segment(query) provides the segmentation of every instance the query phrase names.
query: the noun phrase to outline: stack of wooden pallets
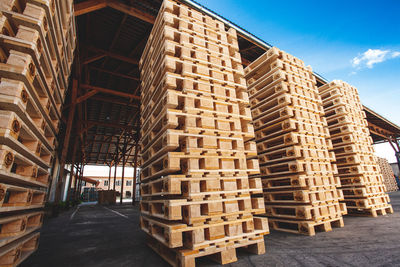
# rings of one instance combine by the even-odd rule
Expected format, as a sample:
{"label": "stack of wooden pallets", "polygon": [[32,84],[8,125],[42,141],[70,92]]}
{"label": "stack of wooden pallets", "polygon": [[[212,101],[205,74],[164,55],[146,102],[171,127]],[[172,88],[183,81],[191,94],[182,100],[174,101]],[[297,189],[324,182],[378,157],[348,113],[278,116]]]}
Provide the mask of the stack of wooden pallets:
{"label": "stack of wooden pallets", "polygon": [[393,172],[392,168],[389,163],[387,159],[383,158],[377,157],[379,167],[380,167],[383,176],[385,187],[386,185],[386,192],[393,192],[398,190],[398,187],[395,176]]}
{"label": "stack of wooden pallets", "polygon": [[382,175],[374,152],[365,114],[356,88],[342,81],[335,80],[318,88],[322,99],[333,146],[332,150],[336,156],[336,162],[344,196],[344,201],[346,204],[349,214],[376,216],[382,214],[393,213],[392,205],[388,204],[389,200],[389,196],[385,193],[385,188]]}
{"label": "stack of wooden pallets", "polygon": [[339,203],[343,198],[342,192],[336,188],[341,185],[339,179],[334,176],[337,172],[336,166],[332,162],[335,158],[333,153],[328,151],[333,147],[328,138],[329,134],[315,79],[310,68],[305,66],[302,61],[276,48],[272,48],[244,69],[247,82],[253,120],[266,207],[266,213],[271,227],[278,230],[310,235],[314,235],[316,231],[330,231],[332,226],[343,227],[342,215],[346,213],[345,205]]}
{"label": "stack of wooden pallets", "polygon": [[67,81],[70,72],[75,44],[75,31],[72,0],[57,1],[53,0],[1,0],[0,5],[0,119],[0,233],[0,266],[16,266],[37,249],[39,233],[35,232],[42,224],[43,212],[39,210],[44,206],[47,186],[49,181],[49,169],[51,165],[54,153],[55,143]]}
{"label": "stack of wooden pallets", "polygon": [[253,196],[262,192],[260,178],[249,179],[248,175],[259,172],[257,159],[246,160],[247,155],[255,153],[254,147],[245,146],[243,142],[254,137],[248,105],[248,97],[239,53],[236,33],[233,29],[225,30],[224,24],[183,5],[169,0],[163,2],[139,64],[141,72],[141,146],[142,167],[141,178],[141,228],[149,234],[149,245],[172,265],[183,266],[193,266],[196,258],[208,255],[223,263],[236,261],[236,248],[245,247],[259,254],[265,251],[263,236],[268,233],[268,224],[266,218],[253,216],[265,212],[262,198]]}

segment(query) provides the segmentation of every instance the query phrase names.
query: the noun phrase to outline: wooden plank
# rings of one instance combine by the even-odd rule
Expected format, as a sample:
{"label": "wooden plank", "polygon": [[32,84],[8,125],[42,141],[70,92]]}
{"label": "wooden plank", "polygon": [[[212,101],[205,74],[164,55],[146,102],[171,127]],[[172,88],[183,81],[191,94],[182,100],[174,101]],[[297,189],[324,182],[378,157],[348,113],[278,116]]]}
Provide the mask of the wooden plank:
{"label": "wooden plank", "polygon": [[74,5],[74,14],[76,17],[82,15],[107,7],[107,1],[103,0],[88,0],[83,2],[75,4]]}
{"label": "wooden plank", "polygon": [[122,61],[128,63],[135,65],[138,65],[139,62],[136,59],[124,56],[113,52],[107,51],[103,49],[92,46],[90,46],[86,47],[90,50],[100,53],[102,53],[109,57]]}
{"label": "wooden plank", "polygon": [[155,17],[138,9],[131,6],[125,4],[120,1],[116,0],[109,0],[106,5],[112,8],[121,12],[137,18],[153,25],[155,21]]}
{"label": "wooden plank", "polygon": [[129,75],[124,74],[115,72],[113,71],[106,70],[101,68],[91,66],[90,69],[96,70],[100,72],[107,73],[111,75],[128,79],[136,81],[140,81],[141,80],[137,77],[136,77]]}
{"label": "wooden plank", "polygon": [[102,93],[114,95],[127,98],[140,100],[140,96],[135,95],[110,89],[97,86],[95,86],[87,84],[80,84],[80,87],[83,88],[97,91]]}

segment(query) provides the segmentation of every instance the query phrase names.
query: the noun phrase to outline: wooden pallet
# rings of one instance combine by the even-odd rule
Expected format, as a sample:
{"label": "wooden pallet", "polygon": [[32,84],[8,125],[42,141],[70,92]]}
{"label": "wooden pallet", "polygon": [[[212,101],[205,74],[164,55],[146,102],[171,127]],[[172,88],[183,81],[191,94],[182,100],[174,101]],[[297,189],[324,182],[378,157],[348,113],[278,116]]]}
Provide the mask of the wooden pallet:
{"label": "wooden pallet", "polygon": [[36,164],[16,151],[5,145],[0,145],[0,181],[1,181],[13,184],[19,184],[39,186],[47,186],[49,175],[48,170],[41,167]]}
{"label": "wooden pallet", "polygon": [[207,135],[206,133],[200,134],[189,134],[179,130],[168,130],[161,136],[160,136],[147,146],[142,149],[141,157],[146,164],[142,164],[143,168],[147,165],[163,156],[167,153],[178,149],[188,155],[205,155],[209,154],[209,150],[213,148],[213,153],[223,157],[240,156],[256,156],[257,154],[253,147],[250,151],[250,149],[246,149],[243,143],[243,138],[233,137],[226,137],[211,135]]}
{"label": "wooden pallet", "polygon": [[0,247],[1,247],[25,235],[27,235],[40,228],[43,222],[43,218],[44,214],[40,211],[41,212],[34,212],[26,213],[19,215],[15,215],[4,217],[0,219],[1,228],[0,233]]}
{"label": "wooden pallet", "polygon": [[348,210],[349,215],[356,216],[365,216],[376,217],[380,215],[384,215],[391,214],[393,213],[393,209],[391,205],[387,205],[383,207],[377,207],[366,209],[361,208],[357,208],[349,207]]}
{"label": "wooden pallet", "polygon": [[49,168],[52,160],[52,152],[45,147],[40,141],[39,139],[29,128],[14,112],[10,111],[6,111],[0,110],[0,144],[4,144],[13,149],[22,155],[23,155],[45,169]]}
{"label": "wooden pallet", "polygon": [[273,217],[287,219],[307,220],[320,221],[334,219],[343,215],[347,214],[346,204],[342,203],[325,203],[319,206],[315,206],[281,205],[274,205],[266,204],[266,215],[269,217]]}
{"label": "wooden pallet", "polygon": [[311,161],[299,160],[290,161],[277,163],[270,165],[260,165],[260,172],[262,176],[267,177],[280,177],[284,176],[297,174],[316,175],[323,175],[332,174],[336,172],[336,165],[332,165],[329,161],[320,162],[316,161],[316,162]]}
{"label": "wooden pallet", "polygon": [[347,198],[343,200],[346,204],[348,209],[360,209],[358,210],[367,209],[371,209],[379,207],[385,207],[392,206],[387,203],[390,201],[388,194],[382,193],[381,194],[377,194],[373,196],[354,198]]}
{"label": "wooden pallet", "polygon": [[321,205],[329,203],[337,203],[338,200],[343,200],[343,194],[341,190],[337,190],[336,187],[319,188],[315,191],[303,190],[298,190],[276,191],[270,191],[264,192],[264,198],[266,203],[271,204],[275,203],[298,204],[302,204],[306,203],[318,205],[319,204]]}
{"label": "wooden pallet", "polygon": [[309,148],[298,145],[293,145],[295,146],[291,146],[265,152],[258,155],[259,161],[261,165],[268,164],[272,164],[283,161],[302,159],[306,160],[311,159],[321,162],[325,160],[330,162],[335,160],[335,155],[331,152],[329,152],[325,149]]}
{"label": "wooden pallet", "polygon": [[3,266],[13,266],[11,267],[17,266],[38,249],[38,245],[40,233],[33,232],[0,248],[0,261]]}
{"label": "wooden pallet", "polygon": [[236,250],[237,248],[241,248],[251,253],[258,255],[265,253],[265,245],[263,237],[253,236],[255,237],[248,237],[238,238],[234,241],[222,242],[220,244],[200,250],[172,250],[165,246],[161,243],[153,239],[149,239],[147,244],[166,261],[172,266],[177,267],[194,267],[196,258],[207,256],[212,260],[217,262],[220,264],[225,264],[232,263],[237,261]]}
{"label": "wooden pallet", "polygon": [[259,242],[268,231],[264,222],[260,228],[255,229],[253,215],[265,213],[263,197],[256,196],[262,193],[260,179],[247,177],[259,173],[255,142],[245,142],[254,138],[254,131],[251,122],[251,116],[236,35],[234,30],[210,29],[205,19],[199,22],[190,17],[196,13],[186,9],[180,12],[181,4],[170,1],[164,1],[155,22],[139,64],[140,73],[143,78],[141,82],[142,165],[141,203],[142,229],[153,237],[153,247],[161,256],[172,255],[176,257],[184,258],[183,264],[193,263],[196,257],[212,254],[226,255],[220,249],[235,250],[235,244],[250,245],[254,239]]}
{"label": "wooden pallet", "polygon": [[141,124],[145,125],[154,121],[161,110],[161,108],[167,108],[173,110],[177,110],[184,111],[191,114],[196,114],[203,111],[207,115],[211,115],[220,117],[241,118],[239,119],[249,121],[251,120],[250,109],[244,106],[234,102],[228,102],[213,98],[212,96],[202,95],[201,92],[196,95],[188,92],[181,92],[167,89],[155,99],[152,99],[150,104],[146,108],[146,110],[142,110],[143,114],[147,115],[142,118]]}
{"label": "wooden pallet", "polygon": [[293,95],[289,94],[283,93],[269,101],[261,103],[257,107],[252,107],[252,111],[253,119],[257,119],[261,116],[267,112],[271,112],[282,107],[289,106],[296,110],[307,111],[312,114],[316,114],[320,116],[324,114],[322,106],[317,103],[303,99]]}
{"label": "wooden pallet", "polygon": [[177,195],[185,197],[187,199],[203,199],[215,196],[229,197],[247,194],[262,194],[261,183],[261,178],[233,177],[225,177],[217,178],[212,176],[208,177],[202,177],[198,178],[194,177],[189,178],[184,175],[170,175],[149,182],[141,184],[140,188],[142,197],[160,196],[169,195]]}
{"label": "wooden pallet", "polygon": [[399,190],[398,189],[397,181],[396,181],[392,168],[386,159],[377,157],[377,161],[382,173],[384,179],[384,183],[386,187],[387,192],[391,192]]}
{"label": "wooden pallet", "polygon": [[190,153],[186,154],[183,152],[168,152],[167,154],[149,163],[145,162],[142,169],[143,177],[142,181],[169,174],[184,174],[189,175],[193,174],[206,175],[206,174],[227,175],[240,171],[249,174],[259,174],[258,161],[259,160],[253,159],[246,160],[246,154],[237,154],[230,156],[221,156],[216,153],[212,152],[205,154]]}
{"label": "wooden pallet", "polygon": [[43,191],[35,189],[31,189],[22,187],[5,184],[0,184],[0,192],[1,196],[0,203],[0,212],[4,212],[21,210],[30,209],[35,209],[44,207],[46,193]]}
{"label": "wooden pallet", "polygon": [[[47,46],[46,52],[47,50],[52,58],[53,64],[58,64],[63,74],[69,74],[69,70],[66,69],[66,59],[64,55],[66,52],[67,46],[63,43],[63,39],[67,40],[68,38],[65,33],[63,34],[60,27],[59,22],[58,6],[56,4],[57,1],[48,1],[44,2],[39,0],[24,0],[23,3],[24,4],[23,8],[14,8],[17,1],[13,0],[7,0],[8,10],[14,12],[12,18],[17,20],[17,23],[36,23],[42,29],[41,33],[43,37],[46,37],[44,45]],[[66,81],[68,77],[67,75],[60,75],[63,89],[66,88]],[[29,20],[24,21],[24,16],[30,16]],[[69,52],[70,60],[73,52]],[[72,51],[76,48],[71,46],[70,49]],[[29,26],[34,27],[28,24]]]}
{"label": "wooden pallet", "polygon": [[322,104],[311,68],[305,67],[304,62],[276,48],[272,48],[248,66],[245,71],[255,131],[255,137],[260,163],[261,178],[263,184],[267,215],[276,229],[298,233],[315,234],[315,228],[323,228],[327,231],[331,228],[330,220],[342,222],[342,215],[346,214],[345,205],[338,202],[343,199],[343,193],[335,187],[340,185],[340,179],[336,177],[337,171],[334,152],[330,151],[333,147],[329,138],[328,121],[323,117],[325,113]]}
{"label": "wooden pallet", "polygon": [[330,149],[332,146],[329,140],[328,140],[323,137],[316,135],[306,134],[302,134],[294,132],[290,132],[288,133],[271,138],[263,140],[257,141],[257,149],[260,153],[265,152],[269,152],[286,147],[292,146],[296,146],[296,145],[309,148],[321,148]]}
{"label": "wooden pallet", "polygon": [[266,102],[268,102],[277,97],[283,94],[288,94],[295,97],[299,99],[303,99],[309,101],[313,103],[321,103],[321,100],[319,98],[318,92],[309,88],[304,88],[283,81],[272,87],[267,87],[262,90],[255,95],[250,95],[250,102],[252,109],[256,108]]}
{"label": "wooden pallet", "polygon": [[380,184],[378,185],[365,185],[364,187],[350,188],[344,188],[342,189],[343,193],[344,196],[349,199],[352,198],[362,198],[371,196],[375,196],[380,194],[384,194],[386,192],[386,188],[385,185]]}
{"label": "wooden pallet", "polygon": [[[31,15],[19,14],[14,12],[8,11],[3,11],[7,18],[14,27],[23,26],[34,29],[39,33],[41,42],[41,46],[43,47],[43,53],[48,57],[49,61],[53,66],[55,72],[54,73],[58,76],[52,77],[60,80],[62,70],[58,71],[60,66],[62,67],[54,54],[58,54],[57,53],[55,48],[48,45],[54,41],[50,40],[51,36],[48,31],[48,25],[44,23],[45,18],[44,14],[44,10],[32,4],[28,3],[26,7],[25,11],[29,10],[28,14],[29,13],[33,13]],[[53,95],[48,95],[54,105],[61,105],[62,99],[59,89],[55,91],[57,92]],[[42,85],[48,93],[51,92],[46,81],[42,81]],[[63,90],[66,88],[63,82]],[[57,85],[60,86],[60,83]]]}
{"label": "wooden pallet", "polygon": [[51,128],[54,134],[56,134],[58,129],[59,115],[50,102],[46,92],[42,87],[42,80],[35,75],[36,71],[36,68],[33,63],[31,58],[28,54],[24,54],[16,51],[10,51],[10,55],[8,58],[7,63],[0,63],[0,73],[2,77],[7,78],[13,80],[19,80],[23,82],[32,99],[36,104],[40,111],[42,115]]}
{"label": "wooden pallet", "polygon": [[46,122],[36,103],[35,103],[23,83],[19,81],[2,78],[0,82],[0,108],[3,110],[13,111],[28,127],[40,140],[45,147],[49,150],[53,150],[56,144],[55,136],[50,127]]}
{"label": "wooden pallet", "polygon": [[314,190],[316,187],[327,186],[334,186],[338,187],[341,185],[339,177],[331,175],[332,176],[324,175],[318,176],[296,175],[291,175],[293,176],[288,176],[272,178],[266,177],[261,177],[263,186],[264,189],[269,190],[269,189],[274,190],[274,189],[279,190],[297,189],[301,188],[310,190]]}
{"label": "wooden pallet", "polygon": [[38,33],[36,30],[20,25],[18,29],[17,35],[14,37],[3,35],[0,36],[0,40],[2,47],[8,51],[12,50],[21,52],[29,54],[32,58],[36,66],[42,66],[37,69],[39,74],[41,78],[44,82],[44,85],[48,94],[60,95],[61,99],[65,95],[65,87],[61,87],[57,78],[53,80],[53,77],[57,77],[58,74],[51,63],[51,59],[47,57],[43,50],[42,42]]}
{"label": "wooden pallet", "polygon": [[247,216],[253,214],[261,214],[265,212],[263,197],[255,197],[251,198],[250,195],[244,195],[233,198],[226,198],[226,199],[216,196],[210,199],[189,201],[185,199],[153,200],[147,200],[143,199],[141,202],[141,213],[147,215],[167,220],[180,220],[185,223],[191,225],[210,223],[214,221],[231,220],[235,220],[241,216]]}
{"label": "wooden pallet", "polygon": [[195,226],[189,226],[185,224],[172,222],[156,219],[146,216],[141,216],[141,229],[151,236],[156,239],[169,248],[181,248],[195,250],[205,249],[217,243],[224,242],[228,242],[246,234],[252,235],[267,234],[269,233],[267,219],[260,217],[245,217],[232,221],[226,221],[216,222],[212,224],[207,224]]}
{"label": "wooden pallet", "polygon": [[269,224],[271,229],[287,232],[312,236],[316,234],[316,232],[327,232],[332,231],[332,227],[343,227],[344,225],[342,216],[340,217],[324,221],[319,222],[307,221],[285,220],[285,219],[268,218]]}
{"label": "wooden pallet", "polygon": [[383,181],[383,178],[378,175],[374,174],[373,175],[363,174],[364,175],[356,176],[342,177],[340,178],[342,187],[345,188],[349,187],[353,187],[369,185],[381,185]]}

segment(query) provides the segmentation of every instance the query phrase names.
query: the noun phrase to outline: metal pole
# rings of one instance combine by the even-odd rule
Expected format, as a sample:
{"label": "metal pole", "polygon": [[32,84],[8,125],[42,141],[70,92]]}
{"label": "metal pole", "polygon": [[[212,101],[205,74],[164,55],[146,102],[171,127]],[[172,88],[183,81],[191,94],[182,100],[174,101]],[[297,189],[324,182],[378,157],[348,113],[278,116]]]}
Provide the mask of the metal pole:
{"label": "metal pole", "polygon": [[[124,174],[126,159],[126,158],[124,153],[122,160],[123,160],[122,173],[122,180],[121,189],[120,204],[122,204],[123,199],[124,179]],[[125,150],[124,148],[124,152],[125,154]]]}
{"label": "metal pole", "polygon": [[134,161],[134,170],[133,185],[132,202],[133,207],[135,204],[136,189],[137,171],[137,160],[139,144],[138,140],[136,140],[135,150]]}
{"label": "metal pole", "polygon": [[124,178],[124,173],[126,161],[126,155],[127,149],[126,151],[127,145],[127,138],[125,134],[124,138],[124,142],[122,152],[122,158],[123,164],[122,169],[121,186],[121,190],[120,203],[121,205],[123,200]]}
{"label": "metal pole", "polygon": [[[395,152],[396,160],[397,160],[397,164],[399,169],[399,174],[400,172],[400,152]],[[400,188],[400,182],[399,177],[396,177],[396,181],[399,188]]]}
{"label": "metal pole", "polygon": [[77,196],[79,200],[81,196],[82,178],[82,167],[84,166],[81,166],[80,172],[78,178],[79,179],[78,182],[78,187]]}
{"label": "metal pole", "polygon": [[67,201],[69,201],[71,197],[71,190],[72,180],[74,176],[74,169],[75,161],[77,146],[78,137],[76,136],[75,135],[73,147],[72,158],[71,163],[72,161],[71,168],[70,177],[67,189]]}
{"label": "metal pole", "polygon": [[115,190],[116,182],[117,168],[118,163],[116,163],[115,159],[114,161],[115,165],[114,166],[114,173],[113,188],[114,192],[116,189]]}
{"label": "metal pole", "polygon": [[110,186],[111,176],[111,169],[112,163],[110,163],[109,167],[109,171],[108,186],[108,190],[110,190]]}
{"label": "metal pole", "polygon": [[81,197],[82,191],[82,187],[83,179],[82,181],[83,174],[84,166],[83,163],[80,171],[80,177],[79,188],[78,192],[79,194],[79,198]]}
{"label": "metal pole", "polygon": [[75,176],[74,183],[74,187],[73,196],[75,200],[77,197],[77,193],[78,179],[80,171],[80,169],[81,167],[79,163],[78,162],[77,169]]}

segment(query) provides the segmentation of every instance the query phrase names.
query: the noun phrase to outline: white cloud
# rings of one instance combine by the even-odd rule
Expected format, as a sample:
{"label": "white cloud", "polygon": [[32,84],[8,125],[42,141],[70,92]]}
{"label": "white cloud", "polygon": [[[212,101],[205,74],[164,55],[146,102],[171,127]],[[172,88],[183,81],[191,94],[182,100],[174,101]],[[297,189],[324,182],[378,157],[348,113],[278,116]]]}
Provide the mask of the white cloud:
{"label": "white cloud", "polygon": [[393,58],[400,57],[400,52],[396,51],[394,52],[392,52],[391,57]]}
{"label": "white cloud", "polygon": [[[374,64],[383,62],[384,61],[388,59],[388,55],[390,51],[390,50],[370,49],[367,50],[367,51],[356,57],[352,59],[352,63],[354,67],[361,67],[365,64],[368,68],[372,68]],[[395,51],[392,55],[392,57],[394,53],[397,53]]]}

